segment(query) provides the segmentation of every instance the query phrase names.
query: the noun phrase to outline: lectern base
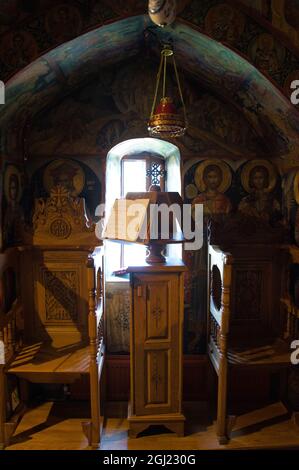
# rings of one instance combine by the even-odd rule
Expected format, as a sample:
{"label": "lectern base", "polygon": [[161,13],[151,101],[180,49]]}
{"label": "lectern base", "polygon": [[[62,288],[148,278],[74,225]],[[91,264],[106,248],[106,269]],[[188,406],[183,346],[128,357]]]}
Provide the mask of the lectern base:
{"label": "lectern base", "polygon": [[150,426],[155,425],[160,426],[162,425],[172,432],[173,432],[179,437],[184,437],[184,430],[185,418],[183,414],[179,413],[168,414],[150,415],[137,416],[131,413],[131,409],[129,404],[128,414],[129,432],[129,438],[137,438],[138,434],[145,430]]}

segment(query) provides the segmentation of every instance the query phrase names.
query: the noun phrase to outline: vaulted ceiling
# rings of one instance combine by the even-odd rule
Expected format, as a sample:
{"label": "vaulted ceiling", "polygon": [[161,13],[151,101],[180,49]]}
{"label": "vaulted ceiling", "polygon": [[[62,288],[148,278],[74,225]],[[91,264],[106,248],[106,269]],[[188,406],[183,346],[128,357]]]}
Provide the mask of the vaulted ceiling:
{"label": "vaulted ceiling", "polygon": [[[26,143],[26,130],[34,118],[43,110],[48,109],[61,99],[91,80],[106,67],[130,58],[143,56],[145,50],[157,59],[163,42],[172,42],[176,55],[178,66],[202,86],[231,104],[238,113],[242,113],[250,125],[264,142],[263,151],[296,164],[299,139],[299,117],[297,109],[289,100],[289,83],[292,78],[299,78],[299,63],[296,39],[281,28],[273,27],[273,14],[258,8],[261,2],[237,2],[197,1],[183,0],[178,2],[178,18],[175,24],[164,29],[154,26],[145,14],[147,2],[142,0],[118,1],[80,1],[64,2],[41,0],[21,2],[0,0],[0,61],[0,79],[6,79],[6,104],[1,109],[0,121],[2,138],[1,143],[2,154],[17,158],[24,150]],[[277,3],[272,0],[271,8]]]}

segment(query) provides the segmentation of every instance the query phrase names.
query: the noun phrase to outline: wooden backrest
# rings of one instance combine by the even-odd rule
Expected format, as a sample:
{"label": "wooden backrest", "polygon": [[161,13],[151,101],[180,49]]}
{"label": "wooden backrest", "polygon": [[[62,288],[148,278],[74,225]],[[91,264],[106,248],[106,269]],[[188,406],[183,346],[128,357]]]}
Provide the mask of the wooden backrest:
{"label": "wooden backrest", "polygon": [[[229,331],[231,340],[238,342],[244,341],[249,337],[272,337],[282,335],[280,312],[280,304],[282,277],[281,262],[281,246],[279,242],[281,235],[281,227],[276,230],[268,226],[259,225],[249,226],[247,220],[232,217],[230,221],[222,224],[216,223],[210,225],[209,250],[209,268],[211,281],[210,286],[211,310],[219,325],[224,324],[224,331]],[[216,301],[217,311],[213,297]],[[222,316],[226,311],[226,317]]]}
{"label": "wooden backrest", "polygon": [[95,279],[95,290],[97,279],[96,270],[102,262],[101,242],[95,237],[95,226],[88,221],[86,216],[84,199],[72,196],[63,186],[59,185],[53,188],[49,198],[36,200],[32,223],[32,230],[26,233],[26,245],[23,250],[21,260],[22,286],[22,295],[26,316],[25,332],[27,341],[42,341],[49,344],[55,348],[69,347],[88,342],[88,323],[91,270]]}

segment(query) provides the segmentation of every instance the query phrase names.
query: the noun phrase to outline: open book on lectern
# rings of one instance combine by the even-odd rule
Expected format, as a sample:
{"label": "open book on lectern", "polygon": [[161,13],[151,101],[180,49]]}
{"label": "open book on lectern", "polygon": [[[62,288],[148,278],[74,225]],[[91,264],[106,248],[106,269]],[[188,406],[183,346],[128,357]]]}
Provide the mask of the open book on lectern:
{"label": "open book on lectern", "polygon": [[103,239],[116,240],[139,243],[146,243],[149,239],[148,209],[150,202],[150,198],[146,199],[142,198],[143,199],[116,199],[103,230]]}

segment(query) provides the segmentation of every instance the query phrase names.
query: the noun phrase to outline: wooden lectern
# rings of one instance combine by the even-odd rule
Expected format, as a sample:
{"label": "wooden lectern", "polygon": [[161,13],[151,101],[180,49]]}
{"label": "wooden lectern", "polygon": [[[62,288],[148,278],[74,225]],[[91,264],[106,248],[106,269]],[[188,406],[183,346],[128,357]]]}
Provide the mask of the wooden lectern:
{"label": "wooden lectern", "polygon": [[145,265],[138,267],[130,267],[126,270],[130,275],[131,292],[130,343],[130,369],[131,385],[129,413],[128,422],[129,420],[130,437],[134,437],[150,425],[163,425],[180,436],[184,436],[184,423],[185,419],[182,413],[182,374],[184,291],[184,272],[186,268],[181,261],[168,261],[163,264]]}
{"label": "wooden lectern", "polygon": [[[129,275],[131,290],[130,339],[130,400],[128,421],[130,437],[134,437],[151,425],[163,425],[180,436],[184,436],[184,424],[185,418],[182,412],[182,364],[183,342],[184,292],[184,272],[186,268],[181,260],[170,260],[165,258],[161,252],[163,245],[183,240],[171,231],[174,225],[172,220],[169,240],[151,240],[148,231],[153,221],[149,221],[143,243],[149,246],[147,261],[139,266],[131,266],[115,274]],[[162,193],[158,191],[135,195],[136,200],[148,200],[157,204],[162,200],[170,205],[174,199],[176,203],[181,201],[179,193]],[[130,193],[126,199],[133,201],[134,193]],[[136,236],[136,240],[140,242],[140,237]]]}

